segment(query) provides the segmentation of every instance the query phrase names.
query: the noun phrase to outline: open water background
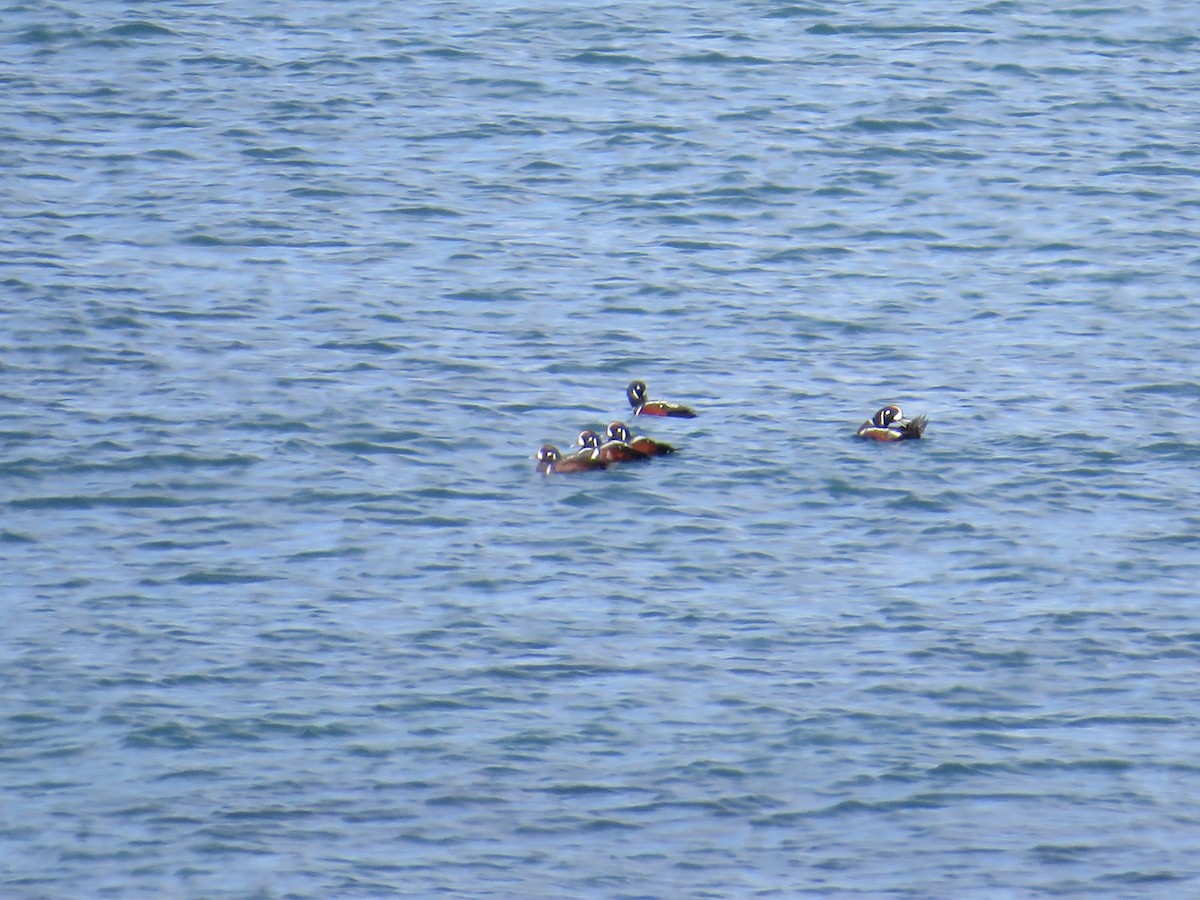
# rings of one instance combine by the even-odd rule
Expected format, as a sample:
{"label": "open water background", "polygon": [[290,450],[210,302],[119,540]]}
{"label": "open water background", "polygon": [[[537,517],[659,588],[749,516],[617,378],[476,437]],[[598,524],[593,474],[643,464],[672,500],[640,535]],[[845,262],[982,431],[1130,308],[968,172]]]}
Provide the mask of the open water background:
{"label": "open water background", "polygon": [[[0,891],[6,897],[406,897],[1185,896],[1200,893],[1198,341],[1200,78],[1192,3],[865,2],[413,3],[99,3],[4,2],[0,22],[0,507]],[[702,411],[699,419],[634,422],[683,448],[678,457],[577,479],[535,476],[533,451],[624,415],[630,379]],[[886,401],[931,417],[927,441],[888,446],[855,443],[852,430]]]}

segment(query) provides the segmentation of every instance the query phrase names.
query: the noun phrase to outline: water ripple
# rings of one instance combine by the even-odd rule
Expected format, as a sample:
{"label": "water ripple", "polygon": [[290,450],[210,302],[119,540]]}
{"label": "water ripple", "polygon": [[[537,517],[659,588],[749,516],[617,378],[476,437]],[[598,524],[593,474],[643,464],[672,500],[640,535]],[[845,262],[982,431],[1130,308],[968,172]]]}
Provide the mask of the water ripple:
{"label": "water ripple", "polygon": [[[0,880],[10,895],[346,896],[504,896],[1097,895],[1194,889],[1193,763],[1197,504],[1195,254],[1195,30],[1179,6],[1036,8],[1000,2],[963,9],[748,2],[732,20],[712,4],[613,4],[601,11],[425,4],[392,7],[296,2],[265,14],[223,8],[9,7],[1,130],[9,230],[0,240],[0,376],[6,653],[0,666],[7,840],[22,849]],[[680,447],[676,456],[572,479],[537,475],[535,449],[632,415],[623,393],[632,379],[701,410],[696,420],[638,418],[629,424]],[[926,440],[887,446],[854,441],[855,427],[888,402],[931,418]]]}

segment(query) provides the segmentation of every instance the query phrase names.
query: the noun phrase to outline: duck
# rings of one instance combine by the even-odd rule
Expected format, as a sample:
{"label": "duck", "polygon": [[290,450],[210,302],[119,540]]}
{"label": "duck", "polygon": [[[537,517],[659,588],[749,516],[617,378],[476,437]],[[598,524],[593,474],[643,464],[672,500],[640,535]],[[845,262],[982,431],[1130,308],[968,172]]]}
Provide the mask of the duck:
{"label": "duck", "polygon": [[646,415],[664,417],[695,418],[697,414],[690,407],[658,400],[652,401],[646,399],[647,387],[643,381],[632,381],[627,388],[627,398],[633,410],[633,415]]}
{"label": "duck", "polygon": [[591,450],[601,460],[608,462],[625,462],[646,460],[650,455],[641,451],[620,440],[612,439],[602,442],[599,435],[595,432],[590,430],[583,430],[578,437],[578,443],[585,450]]}
{"label": "duck", "polygon": [[669,444],[644,436],[631,437],[628,427],[622,422],[613,422],[607,427],[606,436],[611,440],[620,441],[649,456],[658,456],[676,452],[676,448]]}
{"label": "duck", "polygon": [[888,405],[879,410],[872,418],[862,424],[856,432],[856,436],[867,439],[879,441],[895,441],[921,438],[926,427],[928,420],[925,415],[919,415],[910,420],[905,418],[900,407],[896,405]]}
{"label": "duck", "polygon": [[608,469],[609,463],[596,456],[595,451],[577,452],[564,456],[556,446],[547,444],[541,447],[536,455],[537,461],[536,471],[546,475],[553,474],[565,474]]}

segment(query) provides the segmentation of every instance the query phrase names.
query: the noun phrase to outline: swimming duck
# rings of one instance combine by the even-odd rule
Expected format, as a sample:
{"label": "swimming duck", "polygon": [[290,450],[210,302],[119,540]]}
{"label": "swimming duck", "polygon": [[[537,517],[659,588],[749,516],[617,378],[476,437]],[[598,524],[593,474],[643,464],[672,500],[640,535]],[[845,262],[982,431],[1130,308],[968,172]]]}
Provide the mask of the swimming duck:
{"label": "swimming duck", "polygon": [[676,448],[669,444],[644,436],[631,437],[628,427],[623,422],[613,422],[608,426],[606,434],[609,439],[623,442],[648,456],[658,456],[676,452]]}
{"label": "swimming duck", "polygon": [[921,438],[928,421],[925,415],[916,416],[912,420],[904,418],[900,406],[890,405],[881,409],[869,420],[863,423],[856,432],[857,437],[879,441],[895,441]]}
{"label": "swimming duck", "polygon": [[633,410],[633,415],[647,415],[665,417],[693,418],[697,415],[691,408],[682,405],[660,401],[650,401],[646,399],[647,385],[641,381],[632,381],[627,388],[627,398]]}
{"label": "swimming duck", "polygon": [[579,433],[578,442],[582,448],[592,450],[598,458],[606,462],[619,462],[638,461],[648,459],[650,455],[631,446],[626,442],[616,439],[612,439],[602,442],[598,434],[590,430],[585,430]]}
{"label": "swimming duck", "polygon": [[563,473],[563,474],[606,469],[610,463],[600,459],[590,450],[578,452],[563,456],[556,446],[547,444],[542,446],[537,454],[537,463],[536,470],[543,474]]}

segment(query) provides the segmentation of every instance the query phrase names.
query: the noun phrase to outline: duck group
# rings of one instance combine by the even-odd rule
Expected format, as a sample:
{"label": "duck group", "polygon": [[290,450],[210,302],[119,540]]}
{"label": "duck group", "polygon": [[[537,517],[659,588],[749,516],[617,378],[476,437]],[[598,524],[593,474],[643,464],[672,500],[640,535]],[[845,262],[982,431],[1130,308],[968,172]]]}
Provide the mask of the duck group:
{"label": "duck group", "polygon": [[[618,463],[643,462],[651,458],[676,452],[676,448],[670,444],[644,435],[635,436],[623,421],[613,421],[607,427],[603,436],[592,430],[581,431],[574,446],[567,454],[550,444],[543,445],[537,454],[537,471],[546,474],[562,474],[601,470]],[[648,400],[646,383],[634,380],[627,388],[626,395],[631,408],[631,415],[683,418],[694,418],[698,414],[688,406],[659,400]]]}
{"label": "duck group", "polygon": [[[566,454],[553,444],[542,445],[536,456],[538,472],[545,474],[565,474],[608,469],[611,465],[645,461],[651,458],[676,452],[676,448],[670,444],[645,436],[634,436],[625,422],[615,421],[608,425],[603,437],[592,429],[579,432],[575,445]],[[898,405],[891,404],[882,408],[856,430],[855,436],[861,439],[888,442],[919,439],[923,436],[928,420],[924,414],[907,419]],[[633,416],[646,416],[670,418],[696,418],[697,412],[685,405],[647,398],[647,383],[636,379],[627,386],[626,395]]]}

